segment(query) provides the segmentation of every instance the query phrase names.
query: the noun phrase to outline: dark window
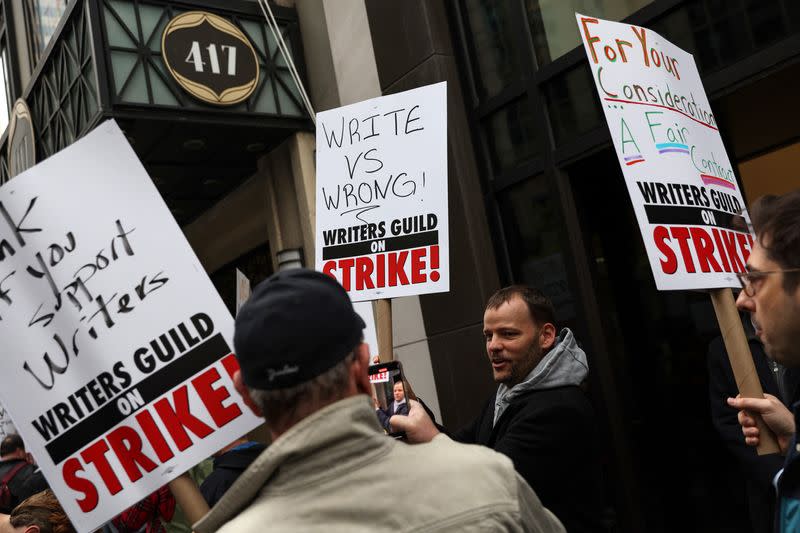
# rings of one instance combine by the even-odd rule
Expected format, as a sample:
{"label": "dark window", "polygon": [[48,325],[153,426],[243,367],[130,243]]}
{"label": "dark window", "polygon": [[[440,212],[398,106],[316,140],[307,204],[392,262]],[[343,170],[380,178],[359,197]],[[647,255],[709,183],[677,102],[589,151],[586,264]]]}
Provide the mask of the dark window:
{"label": "dark window", "polygon": [[716,71],[800,32],[800,3],[794,0],[693,0],[651,24],[650,27],[694,56],[701,74]]}
{"label": "dark window", "polygon": [[541,139],[543,125],[537,121],[536,111],[528,98],[524,97],[496,111],[484,120],[483,131],[492,161],[493,167],[497,172],[501,172],[529,160],[542,152]]}
{"label": "dark window", "polygon": [[528,21],[536,50],[536,55],[539,65],[544,65],[560,57],[580,45],[581,41],[575,17],[576,12],[609,20],[621,20],[648,4],[653,0],[598,0],[591,2],[576,0],[560,0],[556,1],[540,0],[525,0],[525,6],[528,16]]}
{"label": "dark window", "polygon": [[571,291],[566,268],[569,256],[567,242],[562,232],[561,212],[544,175],[540,175],[505,189],[498,196],[498,203],[512,264],[515,281],[526,283],[539,288],[551,299],[556,307],[558,320],[563,325],[575,318],[575,301]]}
{"label": "dark window", "polygon": [[594,82],[587,65],[585,63],[559,75],[545,85],[544,89],[555,141],[557,145],[561,144],[602,125],[604,121],[597,96]]}
{"label": "dark window", "polygon": [[492,97],[519,78],[523,62],[523,54],[520,46],[521,38],[515,24],[519,16],[518,6],[507,0],[466,0],[466,16],[469,26],[469,38],[472,44],[478,89],[482,97]]}

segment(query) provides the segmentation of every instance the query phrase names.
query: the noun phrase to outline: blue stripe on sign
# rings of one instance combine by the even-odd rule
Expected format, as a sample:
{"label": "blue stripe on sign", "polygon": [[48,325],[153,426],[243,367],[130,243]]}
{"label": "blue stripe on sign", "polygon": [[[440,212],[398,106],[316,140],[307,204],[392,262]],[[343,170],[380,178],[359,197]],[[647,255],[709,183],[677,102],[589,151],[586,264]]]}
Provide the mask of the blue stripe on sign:
{"label": "blue stripe on sign", "polygon": [[660,143],[655,145],[657,149],[668,148],[679,148],[688,149],[688,146],[686,144],[676,143]]}

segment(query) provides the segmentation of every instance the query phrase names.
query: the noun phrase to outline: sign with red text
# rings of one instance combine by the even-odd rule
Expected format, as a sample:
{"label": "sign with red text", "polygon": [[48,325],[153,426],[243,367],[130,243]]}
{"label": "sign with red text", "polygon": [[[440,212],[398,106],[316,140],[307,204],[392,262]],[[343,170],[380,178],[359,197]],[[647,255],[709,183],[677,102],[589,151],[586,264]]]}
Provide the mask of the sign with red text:
{"label": "sign with red text", "polygon": [[711,109],[693,57],[649,29],[575,14],[591,70],[638,221],[658,290],[725,288],[740,286],[734,274],[743,271],[754,240],[737,215],[743,213],[744,202],[719,133],[717,121]]}
{"label": "sign with red text", "polygon": [[316,268],[338,280],[348,292],[353,302],[449,291],[449,248],[447,196],[446,82],[341,107],[317,114],[316,245]]}
{"label": "sign with red text", "polygon": [[108,121],[69,147],[0,187],[0,325],[4,362],[0,380],[0,399],[78,531],[91,531],[260,423],[233,388],[231,375],[238,367],[232,352],[232,318],[116,122]]}
{"label": "sign with red text", "polygon": [[389,382],[390,377],[388,371],[382,371],[376,374],[370,374],[369,377],[370,383],[378,383]]}

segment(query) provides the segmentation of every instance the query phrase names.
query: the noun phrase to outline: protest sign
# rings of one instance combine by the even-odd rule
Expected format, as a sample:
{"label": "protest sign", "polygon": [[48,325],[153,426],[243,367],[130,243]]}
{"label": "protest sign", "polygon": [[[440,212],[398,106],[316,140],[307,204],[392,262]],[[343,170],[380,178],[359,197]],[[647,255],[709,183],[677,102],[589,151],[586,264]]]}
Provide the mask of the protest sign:
{"label": "protest sign", "polygon": [[79,531],[90,531],[259,424],[233,388],[231,376],[238,366],[232,353],[232,318],[116,122],[109,121],[61,152],[0,187],[0,335],[3,339],[4,363],[0,379],[0,398],[72,521]]}
{"label": "protest sign", "polygon": [[[745,222],[748,218],[743,199],[722,141],[693,57],[654,32],[646,28],[575,14],[593,76],[642,235],[658,290],[713,289],[710,295],[741,396],[763,399],[763,392],[729,287],[739,287],[735,273],[744,271],[754,241]],[[776,439],[758,418],[761,435],[758,454],[779,452]]]}
{"label": "protest sign", "polygon": [[693,57],[649,29],[575,14],[596,86],[642,234],[658,290],[705,289],[739,286],[734,273],[743,271],[753,243],[749,232],[737,222],[736,215],[743,211],[744,203]]}
{"label": "protest sign", "polygon": [[440,83],[400,93],[381,97],[319,113],[317,119],[316,240],[316,268],[339,280],[355,302],[448,291],[449,287],[446,115],[446,83]]}

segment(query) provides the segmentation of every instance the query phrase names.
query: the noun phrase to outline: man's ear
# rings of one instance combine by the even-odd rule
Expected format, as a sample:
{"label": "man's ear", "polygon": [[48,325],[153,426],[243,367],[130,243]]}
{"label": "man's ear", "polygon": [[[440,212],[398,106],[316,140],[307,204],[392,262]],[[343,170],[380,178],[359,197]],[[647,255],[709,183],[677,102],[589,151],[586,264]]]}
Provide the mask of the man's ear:
{"label": "man's ear", "polygon": [[39,526],[35,525],[31,525],[27,526],[24,532],[25,533],[40,533],[40,529]]}
{"label": "man's ear", "polygon": [[369,348],[366,343],[362,343],[354,349],[355,357],[351,370],[356,388],[359,393],[363,393],[371,395],[371,386],[369,380],[368,370],[370,365]]}
{"label": "man's ear", "polygon": [[257,417],[263,417],[263,413],[260,407],[253,401],[248,388],[243,382],[241,374],[241,370],[236,370],[233,376],[233,380],[234,386],[237,391],[242,397],[244,403]]}
{"label": "man's ear", "polygon": [[551,323],[545,323],[541,328],[539,338],[540,336],[540,347],[544,350],[548,350],[552,348],[555,342],[556,338],[556,330],[555,326]]}

